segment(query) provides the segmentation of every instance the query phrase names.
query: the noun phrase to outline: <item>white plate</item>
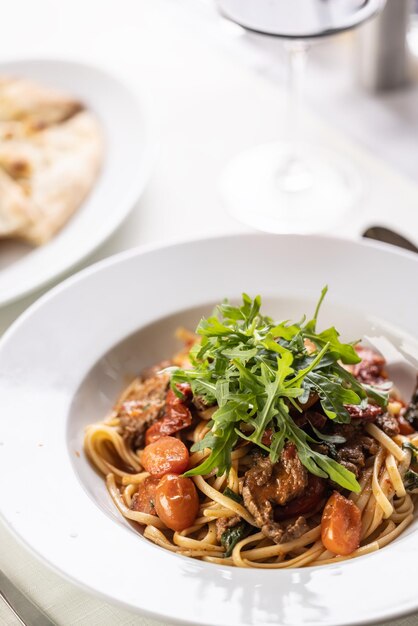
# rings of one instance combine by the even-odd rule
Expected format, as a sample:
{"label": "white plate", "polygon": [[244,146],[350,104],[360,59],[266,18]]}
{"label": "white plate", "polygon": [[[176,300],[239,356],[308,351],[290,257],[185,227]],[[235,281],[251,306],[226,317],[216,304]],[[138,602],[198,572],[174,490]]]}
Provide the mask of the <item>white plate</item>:
{"label": "white plate", "polygon": [[304,569],[266,571],[222,567],[175,555],[145,540],[118,515],[100,478],[87,463],[82,452],[83,426],[102,418],[125,383],[139,368],[171,354],[174,346],[172,335],[179,323],[194,325],[203,311],[224,297],[237,298],[242,291],[264,294],[264,309],[275,315],[289,317],[311,312],[323,284],[328,283],[330,290],[320,318],[321,326],[334,321],[347,337],[383,333],[405,353],[417,352],[416,342],[409,335],[417,335],[417,283],[418,257],[383,247],[322,237],[274,236],[255,234],[191,242],[166,248],[129,251],[93,266],[64,282],[34,304],[6,334],[0,344],[0,510],[11,529],[50,566],[83,587],[147,615],[184,624],[227,626],[276,624],[322,626],[365,623],[395,617],[418,608],[415,558],[418,545],[417,524],[410,527],[397,541],[380,551],[345,563]]}
{"label": "white plate", "polygon": [[28,60],[0,64],[0,75],[13,75],[35,80],[62,90],[82,100],[98,117],[104,131],[105,145],[104,163],[100,175],[87,199],[61,231],[46,245],[35,249],[24,244],[6,240],[0,242],[0,305],[10,302],[42,286],[69,269],[99,246],[120,224],[134,206],[143,191],[150,174],[156,151],[150,135],[149,121],[144,106],[128,88],[117,79],[100,69],[76,62],[52,60]]}

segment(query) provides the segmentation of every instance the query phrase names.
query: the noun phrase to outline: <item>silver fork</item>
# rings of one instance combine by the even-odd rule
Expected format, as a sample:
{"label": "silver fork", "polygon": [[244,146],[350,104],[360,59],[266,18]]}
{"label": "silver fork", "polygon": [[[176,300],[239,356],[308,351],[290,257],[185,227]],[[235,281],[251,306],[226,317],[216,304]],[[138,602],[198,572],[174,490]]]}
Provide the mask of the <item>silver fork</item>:
{"label": "silver fork", "polygon": [[379,225],[375,225],[366,229],[362,234],[363,237],[379,241],[397,246],[405,249],[410,251],[418,253],[418,249],[416,245],[398,233],[388,228]]}
{"label": "silver fork", "polygon": [[23,626],[57,626],[46,615],[46,614],[22,593],[0,569],[0,596],[5,602],[18,619]]}

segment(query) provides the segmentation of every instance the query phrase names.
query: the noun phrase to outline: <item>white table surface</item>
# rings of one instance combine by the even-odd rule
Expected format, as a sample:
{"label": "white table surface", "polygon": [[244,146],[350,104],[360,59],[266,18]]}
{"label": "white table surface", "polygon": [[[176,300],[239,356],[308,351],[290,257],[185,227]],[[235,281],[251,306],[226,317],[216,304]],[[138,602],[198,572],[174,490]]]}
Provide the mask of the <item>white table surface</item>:
{"label": "white table surface", "polygon": [[[147,99],[158,129],[160,152],[153,176],[144,195],[128,219],[112,238],[85,262],[80,267],[130,247],[152,242],[161,243],[231,232],[243,232],[247,229],[228,216],[220,204],[216,188],[219,175],[228,159],[244,148],[279,137],[283,95],[273,64],[269,72],[271,49],[258,47],[256,42],[237,41],[238,36],[216,20],[207,0],[198,5],[198,0],[97,0],[13,0],[3,11],[0,27],[0,56],[2,60],[29,57],[64,57],[95,63],[116,73]],[[366,225],[373,223],[388,224],[418,242],[418,189],[411,164],[414,146],[411,136],[417,129],[413,123],[409,135],[402,126],[394,141],[401,157],[397,160],[379,134],[377,156],[365,150],[364,145],[373,146],[373,123],[361,147],[337,128],[344,127],[344,115],[328,114],[332,107],[327,98],[324,119],[306,113],[305,132],[308,137],[341,151],[358,162],[366,182],[363,204],[336,231],[356,238]],[[54,622],[62,626],[81,624],[89,626],[132,625],[144,626],[157,623],[108,604],[86,593],[49,570],[32,555],[0,524],[0,566],[13,581],[45,610]],[[42,292],[38,292],[0,311],[0,332],[4,331]],[[358,103],[366,100],[347,83],[345,88],[356,103],[354,118],[364,125]],[[13,625],[19,623],[0,602],[0,624]],[[403,131],[410,158],[406,160],[397,138]],[[325,84],[330,81],[320,64],[313,69]],[[406,626],[418,624],[417,615],[395,622]],[[307,99],[317,111],[321,109],[316,98]],[[368,107],[381,109],[381,104],[368,99]]]}

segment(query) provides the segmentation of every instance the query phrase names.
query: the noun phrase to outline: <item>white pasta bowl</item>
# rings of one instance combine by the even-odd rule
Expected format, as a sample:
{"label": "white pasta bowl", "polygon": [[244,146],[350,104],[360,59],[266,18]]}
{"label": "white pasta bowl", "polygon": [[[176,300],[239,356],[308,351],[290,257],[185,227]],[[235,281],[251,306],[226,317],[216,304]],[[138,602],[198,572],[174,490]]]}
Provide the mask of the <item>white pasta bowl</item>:
{"label": "white pasta bowl", "polygon": [[418,270],[418,256],[377,245],[346,241],[335,238],[252,234],[190,242],[169,247],[132,250],[90,267],[53,289],[24,313],[0,342],[0,512],[8,525],[45,563],[84,588],[141,613],[176,623],[221,626],[283,624],[337,625],[362,624],[396,617],[418,609],[414,552],[418,546],[418,523],[413,523],[396,541],[381,550],[356,559],[324,566],[289,570],[260,570],[220,566],[173,554],[147,541],[119,515],[107,493],[104,482],[87,461],[82,450],[83,430],[87,424],[101,420],[126,382],[142,368],[172,354],[176,345],[173,335],[179,325],[193,328],[212,305],[226,297],[236,300],[242,292],[262,295],[264,312],[286,320],[311,312],[322,287],[328,283],[329,291],[318,325],[335,324],[349,340],[366,335],[385,336],[409,359],[417,358],[418,296],[414,287]]}

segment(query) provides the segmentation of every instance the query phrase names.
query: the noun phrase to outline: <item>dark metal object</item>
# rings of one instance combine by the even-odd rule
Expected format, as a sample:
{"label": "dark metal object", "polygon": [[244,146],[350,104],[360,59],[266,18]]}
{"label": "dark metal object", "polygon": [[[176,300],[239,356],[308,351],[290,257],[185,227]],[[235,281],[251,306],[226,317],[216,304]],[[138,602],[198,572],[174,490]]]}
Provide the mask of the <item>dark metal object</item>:
{"label": "dark metal object", "polygon": [[357,79],[362,87],[373,92],[397,89],[407,84],[410,72],[407,40],[410,18],[410,0],[388,0],[384,9],[380,14],[357,31],[357,40],[355,48],[357,57],[356,68]]}
{"label": "dark metal object", "polygon": [[413,252],[418,253],[418,247],[413,244],[412,242],[405,238],[401,235],[385,227],[379,226],[372,226],[365,230],[362,235],[363,237],[386,243],[397,246],[402,248]]}
{"label": "dark metal object", "polygon": [[5,602],[18,619],[23,626],[57,626],[49,618],[12,583],[4,573],[0,569],[0,596]]}

